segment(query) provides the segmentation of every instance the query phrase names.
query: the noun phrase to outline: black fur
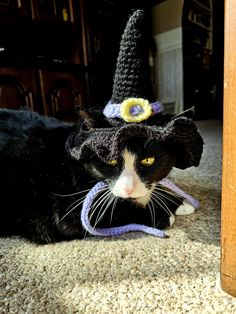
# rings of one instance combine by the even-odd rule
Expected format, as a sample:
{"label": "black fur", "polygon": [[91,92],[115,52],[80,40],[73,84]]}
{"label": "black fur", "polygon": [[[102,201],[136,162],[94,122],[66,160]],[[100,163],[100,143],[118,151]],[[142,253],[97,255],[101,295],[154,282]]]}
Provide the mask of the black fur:
{"label": "black fur", "polygon": [[[89,170],[92,162],[103,169],[104,179],[109,181],[110,174],[106,172],[105,164],[98,160],[96,156],[92,155],[90,160],[82,162],[71,158],[65,148],[67,137],[81,127],[82,120],[78,125],[64,123],[53,118],[44,117],[34,112],[23,110],[16,111],[1,109],[0,114],[0,179],[1,189],[0,236],[20,235],[39,243],[47,243],[84,237],[85,233],[80,221],[81,204],[61,221],[59,220],[71,209],[70,205],[87,192],[69,196],[60,196],[74,193],[92,188],[98,180]],[[140,207],[129,200],[120,200],[115,211],[110,225],[110,214],[108,210],[98,227],[105,227],[123,225],[129,223],[140,223],[150,225],[152,224],[151,216],[148,209]],[[150,171],[150,180],[161,179],[165,176],[175,164],[177,158],[173,149],[159,145],[158,165]],[[156,227],[163,228],[169,226],[169,216],[162,209],[156,208]],[[177,205],[169,201],[168,206],[170,210],[175,212]],[[147,178],[147,173],[142,175]],[[150,144],[150,149],[154,148]],[[178,199],[178,204],[182,203]]]}

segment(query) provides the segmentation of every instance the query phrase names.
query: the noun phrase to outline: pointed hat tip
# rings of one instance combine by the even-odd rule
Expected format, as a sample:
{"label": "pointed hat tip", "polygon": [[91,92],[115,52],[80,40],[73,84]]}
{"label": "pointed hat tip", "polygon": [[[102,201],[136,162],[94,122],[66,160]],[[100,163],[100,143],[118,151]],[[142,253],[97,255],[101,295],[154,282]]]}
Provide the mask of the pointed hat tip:
{"label": "pointed hat tip", "polygon": [[121,40],[119,54],[117,59],[116,70],[114,78],[113,88],[111,100],[114,103],[120,103],[125,99],[132,97],[139,97],[152,100],[153,96],[149,63],[149,45],[148,38],[149,40],[146,14],[144,10],[139,9],[134,11],[130,16],[127,23]]}

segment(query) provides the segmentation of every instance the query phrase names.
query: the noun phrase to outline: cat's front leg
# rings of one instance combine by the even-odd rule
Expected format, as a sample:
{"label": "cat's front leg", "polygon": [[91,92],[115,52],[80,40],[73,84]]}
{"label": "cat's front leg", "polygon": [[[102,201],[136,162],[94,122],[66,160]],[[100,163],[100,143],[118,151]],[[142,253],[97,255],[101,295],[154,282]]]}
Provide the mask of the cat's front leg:
{"label": "cat's front leg", "polygon": [[172,226],[174,224],[175,220],[175,215],[173,214],[169,215],[171,216],[167,215],[160,217],[159,218],[155,225],[155,227],[162,230]]}
{"label": "cat's front leg", "polygon": [[51,218],[49,217],[45,217],[39,216],[37,217],[33,217],[28,223],[23,230],[21,234],[29,240],[33,242],[35,242],[39,244],[47,244],[57,242],[59,239],[57,229],[54,224]]}
{"label": "cat's front leg", "polygon": [[194,213],[195,211],[195,207],[186,200],[184,199],[182,204],[176,209],[175,214],[176,216],[189,215]]}
{"label": "cat's front leg", "polygon": [[180,216],[193,214],[195,211],[195,207],[188,202],[188,201],[184,199],[182,203],[176,208],[176,210],[173,209],[173,205],[168,208],[170,208],[169,213],[168,215],[165,211],[165,213],[162,212],[159,217],[156,227],[160,229],[164,229],[170,227],[174,224],[176,219],[175,216]]}

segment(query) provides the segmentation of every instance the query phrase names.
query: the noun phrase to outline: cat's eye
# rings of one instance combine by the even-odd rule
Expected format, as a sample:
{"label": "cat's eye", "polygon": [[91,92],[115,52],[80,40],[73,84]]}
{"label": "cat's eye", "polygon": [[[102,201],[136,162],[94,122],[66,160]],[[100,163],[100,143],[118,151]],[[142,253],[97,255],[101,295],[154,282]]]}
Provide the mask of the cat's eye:
{"label": "cat's eye", "polygon": [[110,160],[106,162],[108,165],[113,167],[117,165],[117,160],[113,159],[115,160]]}
{"label": "cat's eye", "polygon": [[152,166],[155,160],[155,158],[153,157],[150,157],[146,158],[142,160],[141,160],[140,164],[143,166],[147,166],[146,167]]}

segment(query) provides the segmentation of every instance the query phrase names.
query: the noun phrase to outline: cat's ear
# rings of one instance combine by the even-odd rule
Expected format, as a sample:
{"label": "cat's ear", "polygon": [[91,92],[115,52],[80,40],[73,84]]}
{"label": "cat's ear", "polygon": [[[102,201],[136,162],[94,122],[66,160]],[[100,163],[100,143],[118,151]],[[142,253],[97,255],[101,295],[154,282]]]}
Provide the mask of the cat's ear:
{"label": "cat's ear", "polygon": [[167,139],[168,138],[167,142],[173,147],[176,155],[176,163],[175,167],[183,169],[193,166],[198,166],[200,161],[203,149],[203,140],[197,129],[195,123],[190,119],[181,116],[175,118],[167,124],[166,129],[167,135],[168,133]]}
{"label": "cat's ear", "polygon": [[94,117],[86,110],[81,110],[79,113],[80,119],[82,123],[83,121],[83,124],[88,130],[94,127],[95,121],[94,122]]}
{"label": "cat's ear", "polygon": [[83,128],[85,128],[85,127],[89,130],[95,128],[103,128],[110,127],[110,125],[106,118],[104,116],[102,110],[98,109],[96,111],[93,107],[91,110],[87,109],[86,110],[84,109],[80,111],[80,119],[82,123],[83,121]]}

